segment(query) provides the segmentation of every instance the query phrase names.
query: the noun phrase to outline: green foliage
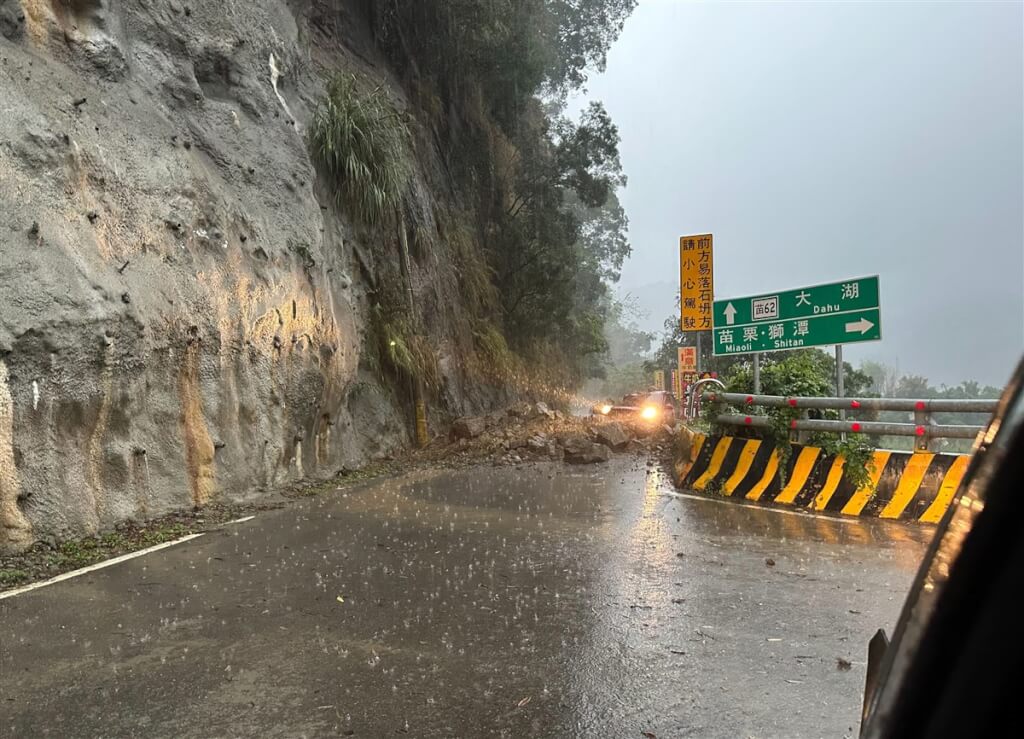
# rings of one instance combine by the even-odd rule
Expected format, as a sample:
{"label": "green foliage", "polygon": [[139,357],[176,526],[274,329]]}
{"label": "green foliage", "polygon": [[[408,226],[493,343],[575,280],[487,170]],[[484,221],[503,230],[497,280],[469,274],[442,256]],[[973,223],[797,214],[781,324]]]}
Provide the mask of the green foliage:
{"label": "green foliage", "polygon": [[859,370],[866,375],[871,378],[872,390],[881,397],[897,397],[895,393],[896,387],[898,380],[898,374],[896,370],[880,362],[870,361],[865,361],[860,364]]}
{"label": "green foliage", "polygon": [[605,330],[606,338],[609,346],[608,359],[613,366],[632,364],[642,365],[644,359],[650,351],[654,337],[651,333],[641,330],[638,325],[639,312],[635,305],[635,299],[628,295],[624,300],[609,300]]}
{"label": "green foliage", "polygon": [[490,321],[479,321],[474,329],[474,344],[485,369],[485,373],[495,379],[507,381],[514,376],[519,368],[519,363],[516,356],[509,347],[504,335]]}
{"label": "green foliage", "polygon": [[0,587],[7,587],[17,585],[28,580],[30,576],[28,572],[15,568],[0,568]]}
{"label": "green foliage", "polygon": [[582,203],[591,208],[599,208],[606,205],[615,188],[626,185],[626,179],[622,172],[618,149],[619,133],[602,103],[593,100],[583,112],[578,125],[561,116],[555,120],[553,129],[555,146],[553,163],[558,181],[565,189],[573,191]]}
{"label": "green foliage", "polygon": [[433,80],[445,101],[458,100],[474,85],[482,92],[485,108],[508,131],[513,131],[524,103],[541,92],[558,97],[585,84],[589,69],[603,70],[608,49],[621,32],[625,20],[637,4],[634,0],[440,0],[371,0],[372,16],[378,40],[392,59],[413,76]]}
{"label": "green foliage", "polygon": [[404,117],[395,110],[384,91],[379,87],[367,93],[360,92],[355,76],[336,76],[328,84],[325,96],[314,113],[308,136],[310,150],[314,161],[331,187],[341,207],[353,218],[364,225],[375,226],[391,220],[400,205],[403,192],[411,170],[410,134]]}
{"label": "green foliage", "polygon": [[441,376],[436,354],[428,339],[422,335],[413,331],[407,318],[399,313],[378,304],[372,308],[372,333],[376,340],[376,357],[377,363],[404,377],[421,382],[426,390],[435,391],[441,386]]}
{"label": "green foliage", "polygon": [[[661,340],[653,356],[647,363],[648,370],[653,371],[657,369],[669,369],[675,367],[677,363],[677,347],[696,346],[695,338],[696,334],[691,332],[684,333],[681,328],[679,315],[674,315],[667,318],[663,323],[663,331],[661,335]],[[679,307],[679,297],[677,293],[675,306]]]}
{"label": "green foliage", "polygon": [[636,310],[628,297],[624,303],[608,296],[605,303],[603,335],[607,350],[599,355],[592,355],[592,366],[588,367],[588,374],[594,379],[586,384],[584,391],[587,396],[596,399],[619,398],[628,393],[647,386],[650,382],[645,360],[653,339],[652,335],[639,329],[636,323]]}
{"label": "green foliage", "polygon": [[[790,397],[826,397],[834,394],[834,380],[835,362],[828,354],[815,348],[774,354],[763,363],[761,375],[762,394]],[[844,475],[851,484],[859,487],[870,478],[872,457],[876,446],[869,437],[862,434],[848,434],[844,440],[840,434],[826,433],[811,433],[804,436],[804,443],[822,449],[825,454],[843,456],[845,460]],[[769,419],[769,427],[756,429],[754,433],[775,445],[779,459],[780,479],[785,483],[786,471],[792,452],[790,440],[792,422],[801,417],[801,410],[785,406],[776,408],[760,408],[756,411]],[[750,393],[752,389],[751,369],[748,363],[734,363],[723,378],[727,391],[737,393]],[[720,413],[736,411],[726,410],[723,403],[708,403],[704,417],[719,433],[735,433],[735,427],[716,427],[715,420]],[[869,376],[849,369],[855,387],[870,382]],[[827,411],[824,417],[839,418],[835,411]]]}
{"label": "green foliage", "polygon": [[625,21],[636,6],[638,0],[548,0],[546,5],[552,19],[550,26],[556,33],[548,42],[557,48],[556,63],[549,73],[549,83],[554,89],[579,87],[586,82],[588,69],[604,70],[608,48],[621,32]]}
{"label": "green foliage", "polygon": [[896,397],[907,398],[923,398],[932,394],[933,392],[926,377],[918,375],[907,375],[900,378],[895,389]]}
{"label": "green foliage", "polygon": [[364,350],[370,364],[379,370],[389,370],[402,378],[421,382],[427,390],[436,391],[441,386],[441,375],[435,351],[428,338],[417,332],[411,324],[398,286],[389,281],[382,284],[376,295],[376,301],[370,311],[370,320]]}
{"label": "green foliage", "polygon": [[811,434],[807,441],[809,445],[822,448],[825,454],[842,456],[846,461],[843,469],[845,479],[857,488],[867,484],[874,471],[873,456],[877,446],[869,437],[863,434],[848,434],[845,439],[835,434]]}
{"label": "green foliage", "polygon": [[628,218],[615,192],[611,192],[603,205],[591,208],[586,207],[573,192],[566,196],[566,208],[577,220],[579,224],[578,242],[580,246],[582,260],[588,273],[597,274],[605,284],[618,281],[623,263],[632,252],[628,237]]}
{"label": "green foliage", "polygon": [[[767,357],[762,363],[761,372],[761,394],[772,395],[811,397],[822,397],[835,395],[834,374],[834,360],[822,351],[815,349],[786,352],[780,360],[774,361]],[[752,367],[746,362],[736,364],[728,371],[724,381],[729,392],[752,392]]]}
{"label": "green foliage", "polygon": [[460,287],[465,303],[474,317],[479,318],[490,317],[498,311],[500,299],[498,290],[494,282],[495,273],[478,246],[468,223],[468,217],[464,215],[449,214],[443,221],[443,237],[448,242],[458,275]]}
{"label": "green foliage", "polygon": [[611,302],[607,285],[617,279],[623,261],[630,251],[626,233],[628,223],[613,190],[624,182],[617,153],[618,133],[600,106],[592,106],[577,125],[560,118],[553,127],[543,118],[530,119],[516,139],[518,158],[512,178],[508,204],[497,217],[494,259],[507,327],[520,345],[536,340],[557,340],[576,361],[578,375],[591,374],[599,364],[594,357],[606,350],[603,329]]}
{"label": "green foliage", "polygon": [[47,564],[51,567],[61,570],[73,569],[86,566],[140,546],[150,546],[174,540],[188,533],[188,529],[180,523],[171,523],[158,528],[148,529],[137,535],[129,535],[120,531],[109,532],[100,536],[88,537],[61,542],[47,559]]}
{"label": "green foliage", "polygon": [[[422,119],[430,127],[465,203],[470,204],[477,222],[465,231],[480,235],[472,240],[446,229],[456,258],[463,295],[477,319],[485,319],[505,332],[512,350],[524,357],[539,354],[555,362],[554,373],[573,381],[602,370],[601,355],[607,350],[603,326],[608,316],[608,284],[616,279],[629,249],[626,217],[614,193],[625,184],[618,152],[619,133],[602,105],[593,102],[575,122],[562,115],[564,93],[583,84],[589,69],[599,68],[636,0],[369,0],[376,39],[406,78],[413,100],[422,100]],[[477,259],[477,242],[485,245],[486,260]]]}
{"label": "green foliage", "polygon": [[[996,399],[1002,395],[1002,388],[986,386],[974,381],[965,381],[953,386],[941,385],[937,387],[930,384],[927,378],[919,375],[899,375],[895,368],[876,362],[864,362],[861,366],[862,371],[881,380],[879,387],[879,396],[918,399]],[[954,425],[985,425],[988,420],[988,413],[935,413],[933,419],[936,423]],[[973,442],[967,439],[943,439],[936,441],[937,450],[952,453],[967,453],[971,451]],[[909,437],[884,436],[879,441],[885,448],[908,450],[913,448],[914,440]],[[877,413],[872,420],[891,422],[913,422],[913,414],[887,411]]]}
{"label": "green foliage", "polygon": [[617,401],[627,394],[646,387],[649,383],[649,375],[640,361],[622,365],[612,365],[605,370],[605,377],[588,394],[596,400],[608,399]]}
{"label": "green foliage", "polygon": [[713,400],[701,400],[701,430],[710,433],[735,433],[735,426],[730,429],[726,429],[718,425],[717,420],[718,416],[727,413],[735,413],[736,411],[722,401],[717,398]]}

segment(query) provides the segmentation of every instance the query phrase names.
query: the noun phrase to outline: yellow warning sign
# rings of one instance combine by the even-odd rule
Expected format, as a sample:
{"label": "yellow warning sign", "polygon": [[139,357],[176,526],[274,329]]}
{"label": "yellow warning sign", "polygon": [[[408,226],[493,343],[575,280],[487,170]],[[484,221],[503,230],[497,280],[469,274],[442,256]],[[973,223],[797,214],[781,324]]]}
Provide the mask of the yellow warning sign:
{"label": "yellow warning sign", "polygon": [[680,373],[695,373],[697,370],[697,352],[696,347],[678,347],[678,369]]}
{"label": "yellow warning sign", "polygon": [[680,269],[681,327],[684,332],[691,331],[712,330],[712,309],[714,297],[713,282],[713,236],[709,234],[680,237]]}

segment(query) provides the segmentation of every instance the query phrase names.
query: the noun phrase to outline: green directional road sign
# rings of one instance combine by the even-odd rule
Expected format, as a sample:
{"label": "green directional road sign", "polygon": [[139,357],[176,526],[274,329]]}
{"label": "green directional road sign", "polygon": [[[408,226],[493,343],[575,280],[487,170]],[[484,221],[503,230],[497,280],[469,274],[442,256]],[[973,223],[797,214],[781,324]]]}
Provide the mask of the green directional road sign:
{"label": "green directional road sign", "polygon": [[881,338],[879,279],[874,276],[791,290],[713,302],[713,350],[715,356],[774,351],[877,340]]}

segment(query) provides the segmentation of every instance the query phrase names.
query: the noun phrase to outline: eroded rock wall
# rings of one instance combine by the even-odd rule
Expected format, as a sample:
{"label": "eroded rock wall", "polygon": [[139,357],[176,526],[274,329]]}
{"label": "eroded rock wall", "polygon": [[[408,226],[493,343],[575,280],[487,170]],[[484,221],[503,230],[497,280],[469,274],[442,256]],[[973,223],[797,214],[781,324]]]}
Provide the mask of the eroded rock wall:
{"label": "eroded rock wall", "polygon": [[[0,549],[20,548],[35,540],[97,532],[124,518],[150,516],[215,500],[244,498],[300,477],[329,474],[406,442],[406,422],[387,391],[359,372],[364,291],[346,221],[318,191],[302,132],[321,89],[323,68],[340,50],[314,47],[325,34],[323,4],[269,0],[0,0],[0,519]],[[451,267],[438,263],[417,266],[417,284],[441,304]],[[451,362],[440,322],[439,351]],[[386,73],[356,58],[372,74]]]}

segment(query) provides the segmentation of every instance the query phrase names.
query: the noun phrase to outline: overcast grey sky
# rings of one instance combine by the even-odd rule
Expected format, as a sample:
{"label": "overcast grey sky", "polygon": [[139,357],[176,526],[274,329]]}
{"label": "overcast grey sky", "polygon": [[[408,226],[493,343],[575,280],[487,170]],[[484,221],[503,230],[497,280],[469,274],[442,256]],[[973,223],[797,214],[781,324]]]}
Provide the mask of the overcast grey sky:
{"label": "overcast grey sky", "polygon": [[880,2],[690,3],[679,0],[642,0],[610,54],[607,72],[591,78],[588,97],[604,101],[620,129],[622,161],[630,181],[622,199],[630,217],[634,254],[622,273],[621,289],[637,296],[651,314],[646,325],[656,328],[675,309],[678,235],[709,232],[715,235],[716,297],[722,298],[872,274],[882,277],[883,341],[847,348],[848,360],[878,359],[944,384],[969,379],[1003,385],[1024,349],[1024,18],[1021,3]]}

